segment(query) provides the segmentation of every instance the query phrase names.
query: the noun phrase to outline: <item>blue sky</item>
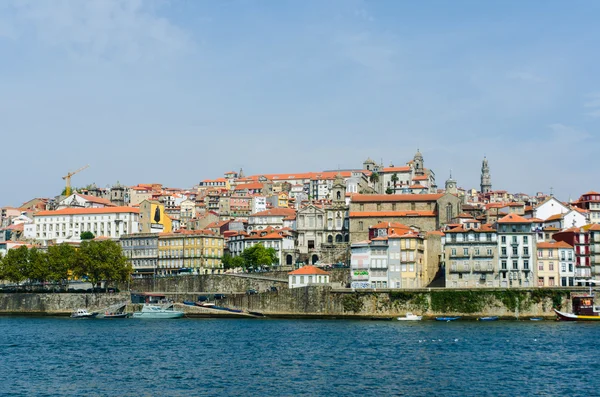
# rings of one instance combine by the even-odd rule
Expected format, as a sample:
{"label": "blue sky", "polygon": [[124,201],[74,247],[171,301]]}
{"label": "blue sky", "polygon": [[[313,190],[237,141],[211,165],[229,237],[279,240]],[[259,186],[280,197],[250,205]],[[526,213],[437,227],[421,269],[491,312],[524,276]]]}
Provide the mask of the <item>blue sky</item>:
{"label": "blue sky", "polygon": [[551,190],[563,201],[600,188],[599,166],[595,159],[600,150],[600,50],[600,34],[597,22],[600,2],[435,1],[419,2],[385,1],[67,1],[25,0],[0,2],[0,159],[4,167],[0,205],[18,205],[30,198],[61,193],[64,173],[89,163],[91,167],[74,177],[73,185],[158,182],[168,186],[191,187],[199,181],[242,167],[247,174],[312,171],[360,167],[367,157],[398,165],[410,160],[418,147],[424,155],[426,166],[433,169],[441,187],[450,171],[462,188],[478,187],[482,157],[489,157],[494,189],[531,193]]}

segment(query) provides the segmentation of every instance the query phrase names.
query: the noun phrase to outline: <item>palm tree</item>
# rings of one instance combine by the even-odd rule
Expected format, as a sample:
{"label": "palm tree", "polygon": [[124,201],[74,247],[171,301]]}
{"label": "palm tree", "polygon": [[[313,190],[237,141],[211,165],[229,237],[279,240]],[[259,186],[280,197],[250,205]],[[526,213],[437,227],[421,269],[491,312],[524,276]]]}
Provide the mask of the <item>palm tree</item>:
{"label": "palm tree", "polygon": [[379,176],[377,172],[372,172],[372,173],[369,178],[370,182],[373,184],[377,183],[379,180]]}
{"label": "palm tree", "polygon": [[396,190],[397,183],[399,179],[397,175],[397,173],[394,173],[391,178],[392,183],[393,181],[394,191]]}

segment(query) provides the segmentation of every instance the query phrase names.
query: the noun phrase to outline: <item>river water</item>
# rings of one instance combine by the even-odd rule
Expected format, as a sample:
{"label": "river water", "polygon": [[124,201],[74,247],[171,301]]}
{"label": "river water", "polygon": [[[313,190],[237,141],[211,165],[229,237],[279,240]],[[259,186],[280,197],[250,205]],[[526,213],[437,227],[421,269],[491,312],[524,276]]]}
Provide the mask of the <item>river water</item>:
{"label": "river water", "polygon": [[0,317],[0,395],[31,396],[303,396],[391,395],[412,396],[596,396],[600,387],[597,375],[600,365],[600,324],[517,321],[480,322],[462,321],[443,323],[432,321],[415,322],[381,321],[239,319],[117,320],[54,318]]}

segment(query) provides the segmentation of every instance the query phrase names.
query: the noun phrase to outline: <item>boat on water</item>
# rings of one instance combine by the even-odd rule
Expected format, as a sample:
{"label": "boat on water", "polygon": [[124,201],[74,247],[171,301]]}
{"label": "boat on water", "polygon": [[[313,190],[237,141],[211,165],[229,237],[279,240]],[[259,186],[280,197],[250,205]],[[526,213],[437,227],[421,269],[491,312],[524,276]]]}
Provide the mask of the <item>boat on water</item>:
{"label": "boat on water", "polygon": [[72,313],[70,317],[73,318],[94,318],[99,314],[96,312],[91,313],[86,310],[88,309],[78,309]]}
{"label": "boat on water", "polygon": [[482,317],[478,318],[478,321],[497,321],[498,319],[498,317],[496,316],[485,316],[487,317]]}
{"label": "boat on water", "polygon": [[130,316],[130,313],[120,312],[115,313],[113,312],[105,312],[100,318],[108,319],[112,319],[127,318]]}
{"label": "boat on water", "polygon": [[196,304],[195,302],[189,301],[183,301],[183,304],[186,305],[191,306],[195,306]]}
{"label": "boat on water", "polygon": [[398,317],[397,320],[402,321],[420,321],[422,320],[422,316],[419,316],[414,314],[408,311],[404,317]]}
{"label": "boat on water", "polygon": [[543,321],[543,318],[535,317],[528,319],[531,321]]}
{"label": "boat on water", "polygon": [[180,318],[184,316],[184,311],[179,311],[174,309],[172,304],[167,306],[163,306],[147,304],[144,304],[141,311],[133,313],[133,318],[152,319],[169,319]]}
{"label": "boat on water", "polygon": [[455,321],[461,318],[462,317],[436,317],[435,320],[438,321],[442,321],[446,322]]}
{"label": "boat on water", "polygon": [[[558,320],[563,321],[600,321],[600,306],[594,306],[594,294],[590,289],[590,293],[573,293],[571,294],[573,313],[567,313],[554,309]],[[584,280],[588,282],[592,280]]]}

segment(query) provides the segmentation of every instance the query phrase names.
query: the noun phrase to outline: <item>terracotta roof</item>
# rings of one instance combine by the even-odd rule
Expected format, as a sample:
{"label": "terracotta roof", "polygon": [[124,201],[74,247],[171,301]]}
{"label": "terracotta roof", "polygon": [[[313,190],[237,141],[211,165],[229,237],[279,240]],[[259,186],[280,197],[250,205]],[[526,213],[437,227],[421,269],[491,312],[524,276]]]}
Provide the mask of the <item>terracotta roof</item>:
{"label": "terracotta roof", "polygon": [[290,275],[329,275],[330,273],[311,265],[308,265],[288,273]]}
{"label": "terracotta roof", "polygon": [[62,215],[101,214],[124,213],[139,213],[139,209],[131,207],[126,207],[121,206],[121,207],[92,208],[67,208],[59,210],[53,211],[41,211],[33,216],[58,216]]}
{"label": "terracotta roof", "polygon": [[498,223],[531,223],[531,220],[518,215],[513,213],[511,213],[498,220]]}
{"label": "terracotta roof", "polygon": [[430,235],[435,235],[444,236],[445,234],[444,232],[440,231],[429,231],[431,232],[427,232],[428,237]]}
{"label": "terracotta roof", "polygon": [[374,229],[395,228],[404,228],[408,229],[409,227],[405,225],[398,222],[388,222],[382,221],[375,225],[370,227],[370,229]]}
{"label": "terracotta roof", "polygon": [[426,175],[423,175],[419,176],[415,176],[412,180],[414,181],[423,180],[427,180],[430,178]]}
{"label": "terracotta roof", "polygon": [[435,201],[445,195],[443,194],[393,194],[389,195],[385,194],[376,194],[372,195],[366,194],[356,194],[352,196],[352,202],[406,202],[429,201]]}
{"label": "terracotta roof", "polygon": [[375,211],[373,212],[350,212],[350,218],[371,217],[435,217],[437,212],[431,211]]}
{"label": "terracotta roof", "polygon": [[562,219],[563,218],[563,214],[556,214],[547,218],[544,222],[550,222]]}
{"label": "terracotta roof", "polygon": [[404,172],[408,172],[412,169],[408,166],[401,166],[399,167],[384,167],[382,170],[382,172],[387,173]]}
{"label": "terracotta roof", "polygon": [[249,216],[255,217],[262,216],[281,216],[286,217],[291,216],[296,214],[296,213],[295,209],[285,208],[274,208],[259,212],[253,214]]}
{"label": "terracotta roof", "polygon": [[594,231],[600,231],[600,224],[594,224],[592,225],[586,230],[591,231],[589,230]]}
{"label": "terracotta roof", "polygon": [[374,238],[370,241],[385,241],[389,238],[383,236],[379,236]]}
{"label": "terracotta roof", "polygon": [[240,184],[236,186],[234,190],[243,190],[247,189],[252,190],[263,189],[263,183],[257,182],[253,182],[255,183],[250,183]]}
{"label": "terracotta roof", "polygon": [[565,242],[562,241],[558,242],[541,242],[537,243],[537,248],[572,248],[574,247],[569,244]]}

